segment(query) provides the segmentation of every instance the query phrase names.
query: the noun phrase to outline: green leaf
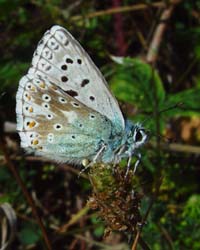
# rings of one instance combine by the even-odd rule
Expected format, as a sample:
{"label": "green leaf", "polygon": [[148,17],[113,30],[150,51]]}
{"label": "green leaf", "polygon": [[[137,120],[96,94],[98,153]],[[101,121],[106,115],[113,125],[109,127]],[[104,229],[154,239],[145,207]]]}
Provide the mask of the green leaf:
{"label": "green leaf", "polygon": [[[132,103],[139,108],[150,112],[154,109],[155,105],[160,105],[164,103],[165,97],[165,91],[161,80],[157,72],[149,65],[138,59],[128,58],[123,58],[122,64],[116,65],[116,69],[114,74],[110,81],[112,89],[117,97],[121,100]],[[158,99],[156,101],[155,95]]]}
{"label": "green leaf", "polygon": [[194,194],[188,199],[188,200],[184,208],[183,214],[183,218],[187,218],[187,220],[189,219],[193,221],[192,223],[198,222],[199,224],[200,212],[200,195]]}
{"label": "green leaf", "polygon": [[199,115],[200,109],[200,100],[199,102],[200,94],[200,87],[194,87],[194,88],[183,91],[176,94],[170,95],[167,98],[166,103],[165,101],[165,106],[164,108],[176,105],[180,103],[181,103],[180,108],[179,108],[172,109],[164,113],[165,117],[178,116],[186,116]]}
{"label": "green leaf", "polygon": [[24,63],[17,62],[15,63],[9,63],[2,65],[0,65],[0,82],[1,82],[0,86],[0,90],[2,90],[6,88],[7,87],[13,86],[17,86],[19,79],[21,78],[28,66],[28,64]]}
{"label": "green leaf", "polygon": [[91,218],[91,220],[92,224],[96,226],[94,230],[94,232],[95,236],[100,237],[103,235],[105,228],[105,227],[100,220],[96,215],[93,215]]}
{"label": "green leaf", "polygon": [[31,224],[30,223],[28,224],[29,223],[25,224],[21,231],[18,234],[18,236],[22,244],[27,245],[36,244],[34,243],[38,242],[41,237],[37,225]]}

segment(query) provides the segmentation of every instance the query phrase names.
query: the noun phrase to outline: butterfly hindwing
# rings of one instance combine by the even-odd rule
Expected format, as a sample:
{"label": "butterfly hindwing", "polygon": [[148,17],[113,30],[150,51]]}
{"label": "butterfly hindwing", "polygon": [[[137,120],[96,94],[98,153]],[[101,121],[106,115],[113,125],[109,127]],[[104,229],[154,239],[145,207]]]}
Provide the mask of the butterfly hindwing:
{"label": "butterfly hindwing", "polygon": [[22,147],[30,151],[34,151],[38,154],[59,161],[66,161],[79,162],[84,158],[92,159],[95,155],[99,148],[99,144],[102,139],[108,140],[111,134],[112,125],[109,119],[97,112],[86,106],[76,99],[66,93],[58,86],[46,79],[29,74],[28,74],[20,80],[19,88],[16,96],[17,100],[16,112],[17,114],[17,129],[20,135]]}

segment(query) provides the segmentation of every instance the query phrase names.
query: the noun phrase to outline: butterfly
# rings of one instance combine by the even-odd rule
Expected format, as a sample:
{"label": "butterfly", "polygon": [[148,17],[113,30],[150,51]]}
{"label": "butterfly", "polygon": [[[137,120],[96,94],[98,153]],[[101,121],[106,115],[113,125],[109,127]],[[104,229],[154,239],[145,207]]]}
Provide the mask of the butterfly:
{"label": "butterfly", "polygon": [[143,145],[147,139],[147,135],[143,127],[139,123],[133,124],[130,120],[125,120],[120,109],[117,101],[110,91],[106,81],[89,56],[80,45],[67,30],[62,27],[55,25],[43,35],[33,55],[32,64],[26,75],[21,78],[16,96],[17,129],[21,140],[21,146],[27,151],[60,162],[64,162],[76,164],[80,164],[85,160],[90,162],[115,163],[119,163],[122,158],[127,158],[129,166],[133,155],[136,155],[137,149]]}

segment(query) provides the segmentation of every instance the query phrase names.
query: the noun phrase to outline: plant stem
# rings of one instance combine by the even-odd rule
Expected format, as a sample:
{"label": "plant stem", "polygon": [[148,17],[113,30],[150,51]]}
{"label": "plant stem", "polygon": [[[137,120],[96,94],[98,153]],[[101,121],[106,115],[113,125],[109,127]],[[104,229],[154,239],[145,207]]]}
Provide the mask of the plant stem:
{"label": "plant stem", "polygon": [[80,16],[80,15],[72,17],[71,19],[73,22],[76,21],[86,18],[87,19],[102,16],[106,15],[110,15],[118,13],[134,11],[142,10],[146,9],[150,7],[163,7],[166,5],[162,2],[156,2],[158,3],[153,3],[148,5],[146,4],[140,4],[128,6],[122,6],[114,8],[112,8],[105,10],[95,12],[91,13],[88,14],[84,16]]}
{"label": "plant stem", "polygon": [[21,178],[16,169],[9,156],[6,148],[6,144],[2,137],[1,139],[0,137],[0,148],[2,151],[4,155],[7,165],[9,169],[12,173],[16,180],[19,186],[20,186],[25,197],[32,210],[33,215],[35,218],[41,230],[47,250],[52,250],[52,248],[49,240],[43,223],[37,211],[37,209],[32,198],[29,193]]}

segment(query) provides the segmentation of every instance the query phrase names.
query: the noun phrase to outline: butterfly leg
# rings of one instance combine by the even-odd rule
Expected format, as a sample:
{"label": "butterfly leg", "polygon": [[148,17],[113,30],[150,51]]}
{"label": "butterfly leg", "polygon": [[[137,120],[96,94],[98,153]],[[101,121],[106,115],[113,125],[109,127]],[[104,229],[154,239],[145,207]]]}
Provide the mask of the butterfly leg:
{"label": "butterfly leg", "polygon": [[106,144],[103,144],[102,146],[93,159],[92,163],[96,163],[97,160],[105,149],[106,149]]}
{"label": "butterfly leg", "polygon": [[125,176],[125,180],[127,178],[130,168],[132,157],[132,155],[130,154],[128,159],[126,171]]}
{"label": "butterfly leg", "polygon": [[123,145],[119,148],[121,149],[118,149],[118,153],[117,151],[116,154],[114,158],[114,165],[113,163],[114,169],[116,167],[117,163],[119,163],[120,160],[123,153],[125,149],[125,145]]}
{"label": "butterfly leg", "polygon": [[94,157],[92,161],[85,166],[84,167],[81,171],[80,171],[78,176],[80,177],[80,175],[93,165],[95,163],[96,163],[97,160],[101,154],[106,148],[106,146],[104,143],[102,146]]}
{"label": "butterfly leg", "polygon": [[[139,153],[136,154],[137,159],[136,163],[135,163],[133,171],[133,176],[135,174],[137,167],[139,164],[141,160],[141,154]],[[127,167],[126,171],[125,178],[127,178],[128,173],[130,169],[131,162],[132,158],[132,154],[130,154],[128,160]]]}
{"label": "butterfly leg", "polygon": [[137,155],[136,153],[137,159],[137,160],[134,166],[133,175],[136,171],[137,167],[141,161],[141,155],[139,152]]}
{"label": "butterfly leg", "polygon": [[116,166],[120,161],[122,157],[123,151],[124,153],[125,145],[122,145],[120,148],[115,151],[114,159],[113,164],[113,173],[115,173],[116,167]]}

